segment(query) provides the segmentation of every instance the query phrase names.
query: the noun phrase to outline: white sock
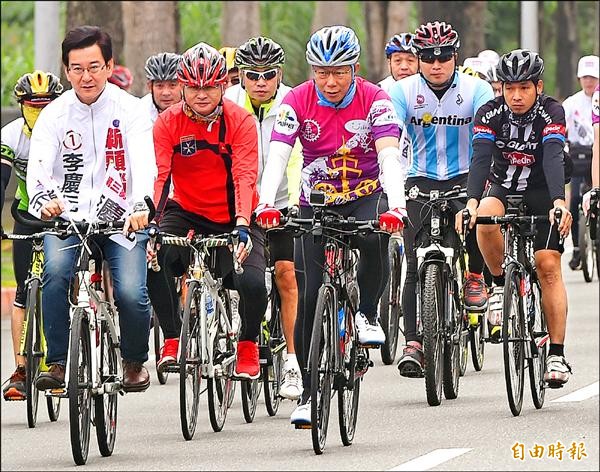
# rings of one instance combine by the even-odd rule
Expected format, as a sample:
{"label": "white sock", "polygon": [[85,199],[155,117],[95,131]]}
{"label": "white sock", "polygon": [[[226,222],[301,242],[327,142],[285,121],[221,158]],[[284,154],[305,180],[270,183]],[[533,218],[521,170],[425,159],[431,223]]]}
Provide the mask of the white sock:
{"label": "white sock", "polygon": [[284,366],[284,370],[288,370],[293,369],[299,371],[300,371],[299,365],[295,353],[288,353],[287,355],[287,359]]}

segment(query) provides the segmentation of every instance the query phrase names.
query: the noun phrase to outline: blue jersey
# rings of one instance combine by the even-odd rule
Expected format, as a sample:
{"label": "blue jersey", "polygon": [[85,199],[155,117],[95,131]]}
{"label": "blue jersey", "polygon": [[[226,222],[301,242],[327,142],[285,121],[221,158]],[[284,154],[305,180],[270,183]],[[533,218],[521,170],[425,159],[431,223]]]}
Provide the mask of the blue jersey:
{"label": "blue jersey", "polygon": [[472,154],[472,142],[474,118],[477,111],[483,104],[494,98],[493,90],[489,83],[481,79],[457,72],[452,84],[440,100],[429,87],[421,75],[417,74],[397,81],[391,87],[389,93],[401,123],[406,129],[412,144],[412,160],[408,172],[408,177],[424,177],[440,181],[445,181],[468,172]]}

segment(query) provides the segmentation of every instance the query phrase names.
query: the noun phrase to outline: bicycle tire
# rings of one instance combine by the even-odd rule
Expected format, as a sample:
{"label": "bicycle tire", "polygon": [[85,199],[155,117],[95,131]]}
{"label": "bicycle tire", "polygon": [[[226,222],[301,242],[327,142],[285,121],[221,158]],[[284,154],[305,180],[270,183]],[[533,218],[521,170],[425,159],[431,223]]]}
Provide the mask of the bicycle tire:
{"label": "bicycle tire", "polygon": [[463,318],[462,323],[462,331],[460,339],[460,353],[459,374],[462,378],[465,374],[467,369],[469,354],[469,349],[470,331],[466,321]]}
{"label": "bicycle tire", "polygon": [[252,423],[256,414],[258,399],[261,393],[262,387],[262,379],[245,380],[241,381],[241,391],[243,415],[246,423]]}
{"label": "bicycle tire", "polygon": [[586,217],[584,216],[582,211],[580,211],[579,220],[579,229],[578,242],[580,254],[581,266],[585,282],[592,282],[594,276],[595,264],[595,257],[594,250],[588,227],[586,224]]}
{"label": "bicycle tire", "polygon": [[[225,422],[233,393],[234,385],[233,376],[234,362],[232,362],[219,372],[215,371],[214,376],[207,379],[208,401],[209,419],[214,432],[218,432],[222,430]],[[228,314],[222,312],[222,308],[227,306],[227,297],[222,293],[220,293],[221,305],[215,301],[214,312],[213,316],[217,316],[219,321],[216,325],[217,327],[212,347],[213,351],[213,362],[217,359],[222,358],[224,359],[236,351],[231,339],[225,329],[221,321]]]}
{"label": "bicycle tire", "polygon": [[482,370],[484,364],[485,354],[485,326],[486,321],[484,316],[480,315],[478,325],[476,326],[470,326],[469,331],[469,341],[471,348],[471,357],[474,369],[478,372]]}
{"label": "bicycle tire", "polygon": [[441,272],[440,267],[434,263],[430,263],[425,267],[424,282],[421,289],[421,314],[423,330],[423,346],[425,370],[425,381],[427,401],[430,406],[439,406],[442,399],[444,343],[442,326],[443,308]]}
{"label": "bicycle tire", "polygon": [[539,281],[537,279],[532,282],[531,287],[535,308],[534,315],[535,317],[532,324],[532,343],[537,346],[538,357],[531,357],[528,361],[528,366],[532,399],[536,409],[541,409],[544,403],[545,397],[544,375],[546,366],[546,360],[548,352],[548,345],[549,341],[545,316],[541,300],[541,289],[539,285]]}
{"label": "bicycle tire", "polygon": [[309,366],[311,383],[310,393],[311,397],[311,434],[314,453],[318,455],[323,453],[325,446],[329,421],[331,394],[333,386],[333,379],[332,370],[334,366],[334,354],[333,339],[333,331],[332,320],[337,320],[337,313],[335,305],[335,298],[331,287],[322,286],[319,290],[316,306],[310,348]]}
{"label": "bicycle tire", "polygon": [[200,325],[201,289],[198,282],[192,281],[189,285],[187,292],[180,337],[179,380],[180,386],[179,390],[180,396],[180,419],[182,434],[186,440],[191,440],[194,435],[197,423],[200,398],[201,376],[200,368],[201,362],[201,340]]}
{"label": "bicycle tire", "polygon": [[51,422],[55,422],[59,419],[60,413],[60,405],[61,407],[60,397],[54,396],[47,396],[46,398],[48,415]]}
{"label": "bicycle tire", "polygon": [[30,283],[27,290],[26,307],[26,318],[25,322],[27,327],[26,334],[25,354],[26,360],[26,379],[25,383],[26,391],[26,400],[27,420],[29,428],[35,428],[36,424],[40,393],[37,388],[35,383],[40,370],[41,360],[43,356],[41,341],[41,331],[40,320],[41,300],[40,296],[41,292],[40,281],[34,278]]}
{"label": "bicycle tire", "polygon": [[163,385],[167,382],[168,378],[168,373],[158,368],[158,363],[160,359],[161,351],[161,347],[164,343],[164,337],[159,322],[156,312],[152,309],[153,329],[154,350],[155,356],[155,360],[156,372],[159,384]]}
{"label": "bicycle tire", "polygon": [[512,263],[506,268],[504,295],[502,333],[504,368],[507,396],[510,409],[514,416],[518,416],[522,408],[524,380],[524,342],[525,328],[522,298],[520,293],[521,279],[521,274],[516,264]]}
{"label": "bicycle tire", "polygon": [[390,365],[394,363],[396,355],[400,328],[400,318],[402,315],[402,275],[403,257],[402,250],[398,242],[391,238],[389,248],[390,270],[390,276],[380,300],[380,312],[381,324],[385,333],[386,340],[381,347],[381,352],[382,362],[386,365]]}
{"label": "bicycle tire", "polygon": [[344,346],[344,353],[350,348],[349,362],[344,362],[344,369],[345,378],[343,383],[338,388],[338,415],[341,439],[344,446],[348,446],[352,444],[355,435],[357,422],[361,383],[363,378],[363,372],[360,371],[368,364],[358,366],[359,362],[368,363],[368,357],[366,349],[359,347],[357,333],[354,327],[354,320],[352,314],[358,308],[358,290],[354,284],[349,290],[349,294],[353,307],[352,311],[347,305],[344,307],[346,315],[346,329],[343,342]]}
{"label": "bicycle tire", "polygon": [[283,373],[284,361],[283,357],[286,344],[283,332],[281,321],[280,299],[277,291],[273,286],[273,293],[271,303],[271,317],[268,323],[268,340],[265,335],[261,330],[262,345],[266,343],[271,351],[272,365],[267,365],[261,366],[265,404],[269,416],[275,416],[281,403],[281,398],[279,395],[279,390],[283,380]]}
{"label": "bicycle tire", "polygon": [[449,335],[450,339],[444,339],[444,350],[443,385],[444,395],[446,399],[456,399],[458,395],[460,383],[461,358],[463,355],[463,339],[464,335],[462,327],[463,321],[463,310],[460,303],[455,296],[461,293],[458,287],[458,283],[442,273],[442,276],[445,280],[443,293],[446,294],[446,301],[444,304],[444,310],[451,310],[445,318],[449,319],[451,323]]}
{"label": "bicycle tire", "polygon": [[88,458],[91,425],[92,395],[91,344],[87,315],[84,308],[74,308],[71,319],[69,380],[68,380],[69,416],[70,433],[72,454],[76,465],[84,465]]}
{"label": "bicycle tire", "polygon": [[[105,457],[112,455],[116,439],[117,427],[118,403],[118,396],[117,392],[94,395],[94,421],[96,429],[96,434],[99,450],[102,456]],[[117,353],[109,332],[108,323],[105,321],[101,321],[100,356],[100,362],[99,369],[102,383],[108,382],[117,382],[119,379],[119,371]]]}

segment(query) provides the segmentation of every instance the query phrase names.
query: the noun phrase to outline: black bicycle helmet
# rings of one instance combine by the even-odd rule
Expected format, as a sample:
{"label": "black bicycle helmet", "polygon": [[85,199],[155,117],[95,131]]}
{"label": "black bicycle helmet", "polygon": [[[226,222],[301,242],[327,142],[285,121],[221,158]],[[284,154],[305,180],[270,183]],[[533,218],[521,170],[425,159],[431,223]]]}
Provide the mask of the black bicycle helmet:
{"label": "black bicycle helmet", "polygon": [[505,54],[501,57],[496,69],[498,79],[503,82],[507,82],[538,81],[544,70],[544,62],[538,54],[525,49],[517,49]]}
{"label": "black bicycle helmet", "polygon": [[270,38],[260,36],[250,39],[239,47],[235,54],[235,65],[241,69],[245,69],[259,67],[281,67],[285,62],[285,53],[282,47]]}

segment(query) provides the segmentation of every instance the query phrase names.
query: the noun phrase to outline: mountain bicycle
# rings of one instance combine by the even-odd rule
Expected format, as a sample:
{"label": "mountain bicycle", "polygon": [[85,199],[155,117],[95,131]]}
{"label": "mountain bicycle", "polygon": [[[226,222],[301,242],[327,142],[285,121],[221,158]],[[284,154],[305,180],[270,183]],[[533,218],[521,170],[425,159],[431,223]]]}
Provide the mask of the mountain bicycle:
{"label": "mountain bicycle", "polygon": [[[545,396],[544,374],[549,340],[549,336],[541,300],[542,294],[536,271],[534,250],[533,246],[536,232],[536,224],[548,221],[548,215],[532,216],[525,216],[525,208],[522,195],[509,195],[506,216],[478,216],[475,224],[499,224],[504,237],[504,248],[503,265],[505,273],[504,297],[501,340],[503,347],[504,371],[508,401],[511,412],[515,417],[521,413],[523,399],[525,359],[528,368],[532,398],[537,410],[543,407]],[[560,221],[561,213],[558,209],[555,215],[556,222]]]}
{"label": "mountain bicycle", "polygon": [[[36,387],[35,383],[39,373],[48,369],[45,363],[46,342],[43,331],[41,300],[41,289],[44,259],[43,244],[43,239],[46,234],[53,234],[52,230],[29,235],[9,234],[2,233],[2,239],[28,241],[32,241],[31,260],[27,278],[25,282],[26,290],[26,296],[25,313],[19,347],[19,355],[26,357],[26,406],[28,427],[32,428],[36,427],[39,397],[40,393]],[[49,419],[53,422],[57,421],[60,413],[60,398],[45,395]],[[15,220],[25,226],[31,226],[33,222],[18,210],[19,200],[15,199],[11,208],[11,212]]]}
{"label": "mountain bicycle", "polygon": [[[151,240],[162,245],[175,245],[191,248],[191,260],[186,276],[187,291],[180,337],[180,348],[178,364],[165,367],[165,372],[179,372],[180,386],[180,417],[183,436],[187,440],[192,440],[196,428],[202,378],[206,379],[208,395],[209,417],[212,428],[216,432],[221,431],[233,398],[234,372],[237,344],[237,334],[233,331],[231,323],[231,310],[228,291],[223,286],[222,279],[215,276],[217,261],[217,253],[215,249],[235,244],[239,235],[235,232],[228,234],[209,236],[195,235],[192,230],[184,237],[155,232],[152,228],[150,234]],[[243,270],[232,252],[236,274]],[[160,270],[155,256],[152,261],[152,270]]]}
{"label": "mountain bicycle", "polygon": [[466,268],[465,257],[465,248],[454,228],[454,213],[452,209],[451,201],[466,198],[466,191],[458,186],[448,191],[433,190],[428,193],[421,192],[416,185],[407,191],[407,198],[424,203],[419,218],[423,226],[416,231],[415,248],[417,260],[417,332],[423,340],[424,372],[427,401],[430,406],[438,406],[442,400],[442,388],[446,399],[454,399],[458,397],[461,358],[464,348],[463,338],[468,334],[464,326],[463,288]]}
{"label": "mountain bicycle", "polygon": [[295,237],[305,234],[320,237],[324,248],[325,262],[323,268],[323,282],[318,293],[312,334],[308,357],[308,369],[311,380],[311,425],[296,425],[297,429],[311,428],[313,451],[318,455],[324,452],[328,428],[331,398],[337,392],[339,425],[342,442],[346,447],[352,444],[356,429],[361,382],[372,362],[369,358],[369,348],[380,347],[359,344],[355,321],[359,300],[357,283],[354,278],[356,261],[350,242],[352,236],[363,235],[378,229],[378,220],[359,221],[352,217],[346,219],[324,207],[324,195],[314,191],[310,200],[314,210],[314,218],[306,219],[290,217],[282,217],[283,230],[292,231]]}

